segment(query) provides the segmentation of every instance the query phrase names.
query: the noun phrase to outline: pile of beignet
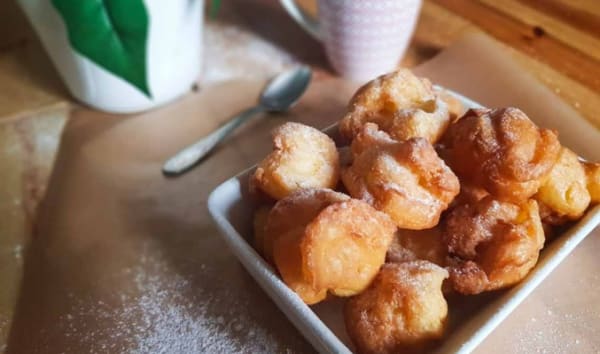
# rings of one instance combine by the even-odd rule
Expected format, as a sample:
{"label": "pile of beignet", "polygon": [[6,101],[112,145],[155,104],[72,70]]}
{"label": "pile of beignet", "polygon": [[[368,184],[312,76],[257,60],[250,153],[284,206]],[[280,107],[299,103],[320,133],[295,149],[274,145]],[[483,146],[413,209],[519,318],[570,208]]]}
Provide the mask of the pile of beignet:
{"label": "pile of beignet", "polygon": [[600,165],[584,161],[560,143],[556,132],[538,127],[518,108],[470,109],[465,113],[461,103],[445,92],[434,89],[430,82],[403,69],[377,78],[360,88],[351,100],[346,114],[338,125],[343,142],[338,147],[330,137],[314,128],[297,123],[285,123],[273,132],[274,150],[260,163],[250,179],[250,191],[264,202],[255,213],[255,247],[277,270],[286,284],[308,304],[315,304],[330,296],[349,297],[345,307],[346,329],[360,353],[392,353],[424,350],[443,334],[449,310],[445,297],[450,293],[472,295],[514,285],[525,277],[536,264],[541,249],[556,227],[580,218],[591,203],[600,202]]}

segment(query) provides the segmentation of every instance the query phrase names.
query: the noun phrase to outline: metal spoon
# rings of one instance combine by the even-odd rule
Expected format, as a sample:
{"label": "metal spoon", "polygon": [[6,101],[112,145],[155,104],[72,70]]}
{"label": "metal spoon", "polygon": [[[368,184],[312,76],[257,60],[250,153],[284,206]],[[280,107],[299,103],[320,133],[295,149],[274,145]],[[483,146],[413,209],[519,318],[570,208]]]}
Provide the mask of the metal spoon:
{"label": "metal spoon", "polygon": [[195,143],[185,148],[166,161],[162,169],[163,173],[170,175],[177,175],[187,170],[205,157],[226,137],[238,127],[260,112],[283,112],[290,108],[300,97],[305,91],[311,79],[311,69],[305,66],[297,68],[281,73],[270,81],[263,90],[260,97],[257,105],[242,112],[238,115],[207,136]]}

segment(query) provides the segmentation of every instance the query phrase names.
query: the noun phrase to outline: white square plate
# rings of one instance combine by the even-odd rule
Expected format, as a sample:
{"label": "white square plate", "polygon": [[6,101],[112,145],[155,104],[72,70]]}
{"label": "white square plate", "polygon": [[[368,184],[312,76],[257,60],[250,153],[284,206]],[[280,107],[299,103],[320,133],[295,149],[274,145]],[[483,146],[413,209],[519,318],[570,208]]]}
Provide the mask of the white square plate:
{"label": "white square plate", "polygon": [[[247,183],[249,174],[254,170],[254,166],[223,183],[212,192],[208,200],[208,208],[223,236],[233,252],[248,271],[311,344],[321,353],[352,353],[352,345],[346,333],[342,316],[341,301],[329,301],[313,306],[308,306],[292,291],[284,284],[275,271],[252,247],[252,223],[253,211],[256,206],[248,194]],[[542,250],[538,263],[532,272],[519,285],[507,290],[471,297],[469,301],[454,304],[449,302],[450,320],[448,332],[438,348],[439,352],[469,353],[534,290],[537,285],[600,223],[600,206],[595,206],[577,223],[569,228]],[[559,131],[562,141],[577,141],[578,136],[589,136],[590,132],[587,125],[574,122],[567,131]],[[478,104],[460,95],[448,90],[453,95],[462,101],[466,107],[481,107]],[[324,129],[331,136],[337,135],[337,125]],[[594,150],[600,155],[600,133],[597,138],[589,142],[599,146]],[[539,125],[548,128],[554,128],[546,122],[535,121]],[[596,161],[600,160],[600,156],[588,156]]]}

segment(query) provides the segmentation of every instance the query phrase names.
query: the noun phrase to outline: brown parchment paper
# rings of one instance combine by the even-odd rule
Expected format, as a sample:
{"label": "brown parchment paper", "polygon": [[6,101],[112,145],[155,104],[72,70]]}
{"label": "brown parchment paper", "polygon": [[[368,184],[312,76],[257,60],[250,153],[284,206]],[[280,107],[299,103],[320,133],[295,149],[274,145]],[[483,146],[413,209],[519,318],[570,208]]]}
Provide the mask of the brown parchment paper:
{"label": "brown parchment paper", "polygon": [[[221,122],[254,102],[263,83],[236,81],[208,87],[165,108],[134,116],[115,116],[82,109],[75,111],[66,128],[46,198],[40,210],[35,236],[26,255],[24,280],[8,345],[8,353],[160,352],[169,353],[204,352],[208,353],[313,352],[309,345],[237,262],[221,240],[207,213],[206,200],[211,190],[221,182],[259,160],[270,150],[269,129],[287,120],[297,120],[322,128],[339,119],[356,84],[321,78],[313,83],[306,95],[291,112],[252,122],[241,130],[199,167],[178,178],[165,178],[160,172],[161,163],[180,148],[211,131]],[[481,353],[500,352],[594,352],[600,348],[600,306],[597,301],[600,282],[598,274],[600,243],[597,229],[476,351]],[[419,73],[488,105],[513,105],[523,107],[529,115],[557,113],[557,125],[581,118],[511,62],[501,49],[484,37],[467,37],[419,69]],[[577,141],[578,145],[585,149],[585,141]]]}

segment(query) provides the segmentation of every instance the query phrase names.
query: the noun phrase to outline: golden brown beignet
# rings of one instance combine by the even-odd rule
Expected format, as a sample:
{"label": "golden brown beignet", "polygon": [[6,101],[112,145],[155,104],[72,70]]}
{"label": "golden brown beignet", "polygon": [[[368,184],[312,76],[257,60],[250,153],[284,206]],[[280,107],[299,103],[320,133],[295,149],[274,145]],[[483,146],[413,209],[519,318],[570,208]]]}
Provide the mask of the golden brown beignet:
{"label": "golden brown beignet", "polygon": [[449,209],[465,204],[475,203],[489,195],[489,193],[484,189],[480,187],[477,187],[467,183],[461,183],[460,187],[460,191],[458,195],[453,200]]}
{"label": "golden brown beignet", "polygon": [[301,245],[303,257],[304,274],[309,282],[317,288],[325,288],[335,295],[340,296],[350,296],[360,292],[369,284],[385,260],[385,255],[393,238],[395,226],[385,214],[377,211],[366,203],[358,200],[352,199],[344,202],[333,204],[322,211],[306,228],[305,234]]}
{"label": "golden brown beignet", "polygon": [[515,108],[503,108],[501,109],[472,109],[456,122],[450,126],[443,137],[441,155],[462,181],[485,189],[497,199],[520,203],[534,195],[545,180],[558,158],[561,147],[556,134],[550,130],[538,128],[523,112]]}
{"label": "golden brown beignet", "polygon": [[452,258],[449,267],[451,281],[455,290],[464,294],[474,294],[506,287],[515,284],[524,278],[535,265],[545,240],[537,203],[533,200],[529,200],[519,205],[498,201],[489,196],[475,203],[461,205],[452,210],[446,218],[443,239]]}
{"label": "golden brown beignet", "polygon": [[432,341],[441,337],[444,331],[448,310],[447,303],[441,291],[442,281],[448,277],[448,273],[445,269],[426,261],[414,261],[403,263],[389,263],[384,265],[370,286],[362,293],[348,300],[344,311],[346,328],[359,353],[404,353],[423,352]]}
{"label": "golden brown beignet", "polygon": [[575,220],[581,217],[587,208],[590,202],[590,194],[587,187],[587,179],[584,167],[579,160],[578,156],[570,150],[563,147],[561,151],[557,162],[552,169],[547,179],[542,185],[535,196],[535,198],[540,204],[544,206],[546,213],[542,219],[546,222],[553,225],[562,224],[570,220]]}
{"label": "golden brown beignet", "polygon": [[586,172],[587,182],[587,188],[590,194],[592,204],[593,203],[600,203],[600,163],[592,163],[587,161],[582,163]]}
{"label": "golden brown beignet", "polygon": [[377,124],[368,122],[363,125],[351,144],[351,151],[354,158],[366,150],[376,147],[380,147],[380,148],[392,146],[398,143],[397,141],[393,139],[385,132],[379,129]]}
{"label": "golden brown beignet", "polygon": [[456,121],[462,117],[467,110],[461,101],[454,96],[453,97],[450,93],[443,89],[435,89],[436,95],[445,102],[448,107],[448,110],[450,114],[450,122],[452,123]]}
{"label": "golden brown beignet", "polygon": [[[376,144],[368,148],[355,148],[353,142],[353,151],[359,151],[351,166],[343,169],[342,174],[342,181],[352,197],[363,200],[389,215],[399,228],[410,229],[425,229],[433,227],[438,223],[440,215],[458,193],[460,188],[458,179],[439,157],[431,144],[422,138],[415,138],[402,142],[387,142],[383,144]],[[362,133],[354,140],[362,145]],[[369,124],[364,129],[368,134]]]}
{"label": "golden brown beignet", "polygon": [[254,213],[253,220],[253,228],[254,234],[253,244],[255,249],[262,255],[264,255],[265,243],[265,233],[268,216],[271,210],[271,206],[262,205],[257,208]]}
{"label": "golden brown beignet", "polygon": [[348,140],[352,140],[361,130],[363,125],[368,122],[376,123],[380,129],[386,132],[395,140],[405,140],[416,137],[422,137],[433,143],[437,141],[449,124],[450,116],[446,102],[437,97],[429,81],[415,76],[410,70],[400,68],[400,70],[381,76],[369,82],[359,89],[350,101],[348,112],[340,122],[340,134]]}
{"label": "golden brown beignet", "polygon": [[334,188],[339,180],[339,156],[334,141],[325,134],[314,128],[299,123],[289,122],[273,130],[273,141],[274,149],[264,160],[260,162],[256,170],[251,176],[250,186],[255,189],[259,189],[271,197],[278,200],[297,190],[305,188]]}
{"label": "golden brown beignet", "polygon": [[420,230],[415,230],[399,229],[396,234],[388,251],[386,257],[386,262],[397,263],[419,260],[426,260],[442,267],[446,266],[448,254],[446,246],[442,239],[442,230],[439,225],[430,229]]}
{"label": "golden brown beignet", "polygon": [[326,207],[334,203],[345,201],[351,199],[347,195],[328,189],[304,189],[295,192],[283,199],[277,202],[270,212],[267,219],[263,244],[263,255],[267,261],[273,263],[273,249],[275,240],[283,235],[287,233],[298,233],[303,232],[304,228],[308,224]]}
{"label": "golden brown beignet", "polygon": [[285,283],[307,303],[312,304],[324,299],[328,292],[340,296],[351,296],[366,288],[384,262],[386,252],[392,240],[395,229],[393,222],[383,213],[379,212],[366,203],[329,190],[314,190],[308,189],[296,192],[278,202],[269,215],[266,230],[266,244],[271,244],[273,260]]}

